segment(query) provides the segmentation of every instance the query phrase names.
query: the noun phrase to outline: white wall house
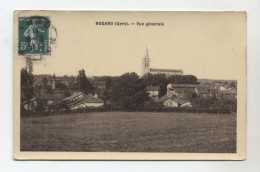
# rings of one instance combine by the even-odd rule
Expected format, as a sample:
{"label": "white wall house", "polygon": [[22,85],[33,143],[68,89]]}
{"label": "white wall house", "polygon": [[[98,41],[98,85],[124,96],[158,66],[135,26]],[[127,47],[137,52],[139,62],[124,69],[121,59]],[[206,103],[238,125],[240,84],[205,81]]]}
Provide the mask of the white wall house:
{"label": "white wall house", "polygon": [[70,110],[74,110],[83,108],[92,107],[100,107],[104,105],[104,101],[96,96],[90,95],[92,94],[86,95],[82,93],[80,91],[79,93],[75,93],[75,94],[63,100],[68,101]]}
{"label": "white wall house", "polygon": [[157,86],[147,86],[146,89],[149,94],[150,97],[158,97],[159,95],[159,88],[161,87]]}
{"label": "white wall house", "polygon": [[178,107],[178,103],[174,100],[170,98],[167,98],[167,99],[163,101],[163,105],[166,107]]}

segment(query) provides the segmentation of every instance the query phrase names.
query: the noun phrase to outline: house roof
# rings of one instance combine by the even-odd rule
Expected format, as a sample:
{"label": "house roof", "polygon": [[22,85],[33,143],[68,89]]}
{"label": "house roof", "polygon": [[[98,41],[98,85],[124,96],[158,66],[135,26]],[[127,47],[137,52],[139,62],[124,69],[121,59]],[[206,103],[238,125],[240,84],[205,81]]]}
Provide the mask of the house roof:
{"label": "house roof", "polygon": [[168,97],[165,95],[160,98],[160,102],[163,102],[169,99],[176,102],[177,104],[181,105],[187,102],[190,102],[188,100],[181,98],[172,98]]}
{"label": "house roof", "polygon": [[77,92],[72,95],[63,99],[65,101],[76,97],[80,95],[84,95],[83,94],[82,92]]}
{"label": "house roof", "polygon": [[177,98],[177,102],[180,106],[181,105],[185,103],[190,102],[188,100]]}
{"label": "house roof", "polygon": [[72,95],[63,99],[64,101],[65,99],[65,101],[76,97],[80,95],[83,95],[83,98],[79,99],[76,100],[68,104],[69,107],[74,106],[76,106],[83,103],[101,103],[105,102],[101,99],[94,96],[90,94],[87,95],[81,92],[77,92]]}
{"label": "house roof", "polygon": [[199,87],[198,89],[197,87],[198,94],[208,94],[209,92],[209,88],[205,87]]}
{"label": "house roof", "polygon": [[211,93],[216,94],[219,92],[218,89],[211,89]]}
{"label": "house roof", "polygon": [[184,72],[182,70],[174,69],[160,69],[150,68],[150,72]]}
{"label": "house roof", "polygon": [[85,97],[84,102],[87,103],[101,103],[105,102],[101,99],[94,96],[90,94],[89,95],[85,95]]}
{"label": "house roof", "polygon": [[227,95],[237,95],[237,90],[224,90],[220,92],[224,94]]}
{"label": "house roof", "polygon": [[201,86],[198,84],[171,84],[171,87],[174,88],[196,88]]}
{"label": "house roof", "polygon": [[159,88],[161,87],[157,86],[146,86],[146,90],[149,91],[159,91]]}
{"label": "house roof", "polygon": [[35,79],[33,82],[33,86],[38,85],[41,81],[42,83],[42,79]]}
{"label": "house roof", "polygon": [[36,98],[33,97],[33,98],[28,101],[29,100],[24,101],[23,104],[28,104],[28,102],[36,101]]}
{"label": "house roof", "polygon": [[208,94],[212,93],[213,94],[217,94],[218,93],[218,89],[212,88],[213,87],[201,86],[203,87],[198,87],[196,88],[198,92],[198,94]]}
{"label": "house roof", "polygon": [[88,95],[84,95],[84,99],[82,99],[78,101],[74,102],[68,105],[71,107],[72,107],[85,103],[104,103],[104,102],[103,100],[96,97],[90,94]]}
{"label": "house roof", "polygon": [[162,102],[168,99],[169,97],[168,98],[166,94],[162,96],[161,96],[159,100],[159,102]]}

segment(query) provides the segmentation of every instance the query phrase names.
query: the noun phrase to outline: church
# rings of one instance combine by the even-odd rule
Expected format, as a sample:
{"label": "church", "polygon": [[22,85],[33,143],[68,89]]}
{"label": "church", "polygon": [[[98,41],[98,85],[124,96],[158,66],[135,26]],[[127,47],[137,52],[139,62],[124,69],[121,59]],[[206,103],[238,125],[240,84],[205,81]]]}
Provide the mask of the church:
{"label": "church", "polygon": [[183,71],[182,70],[174,69],[160,69],[150,68],[150,59],[148,51],[148,49],[146,49],[146,53],[142,60],[142,76],[143,76],[148,73],[153,74],[165,74],[167,78],[168,77],[172,75],[183,75]]}

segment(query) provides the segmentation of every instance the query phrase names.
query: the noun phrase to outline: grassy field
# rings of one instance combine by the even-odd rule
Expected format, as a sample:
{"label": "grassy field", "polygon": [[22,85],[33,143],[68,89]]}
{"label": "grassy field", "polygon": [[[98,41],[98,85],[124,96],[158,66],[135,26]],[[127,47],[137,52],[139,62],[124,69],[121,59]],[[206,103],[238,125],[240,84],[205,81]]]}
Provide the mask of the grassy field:
{"label": "grassy field", "polygon": [[91,113],[71,114],[43,117],[39,117],[21,118],[21,151],[93,151],[142,152],[178,152],[223,153],[227,152],[231,153],[236,152],[236,114],[208,114],[176,113],[136,112],[102,112],[98,113]]}

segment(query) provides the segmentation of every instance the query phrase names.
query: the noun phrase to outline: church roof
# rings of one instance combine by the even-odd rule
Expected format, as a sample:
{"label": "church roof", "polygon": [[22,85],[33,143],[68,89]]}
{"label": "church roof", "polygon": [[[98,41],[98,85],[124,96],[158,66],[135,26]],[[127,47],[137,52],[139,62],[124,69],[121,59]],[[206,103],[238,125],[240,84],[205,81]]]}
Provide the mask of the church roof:
{"label": "church roof", "polygon": [[152,68],[151,67],[150,72],[184,72],[182,70],[174,69],[156,69]]}

